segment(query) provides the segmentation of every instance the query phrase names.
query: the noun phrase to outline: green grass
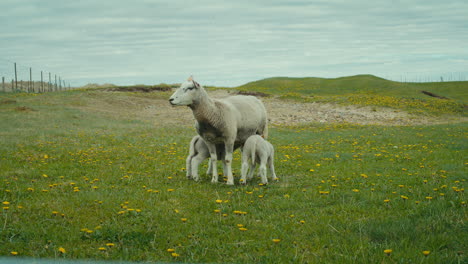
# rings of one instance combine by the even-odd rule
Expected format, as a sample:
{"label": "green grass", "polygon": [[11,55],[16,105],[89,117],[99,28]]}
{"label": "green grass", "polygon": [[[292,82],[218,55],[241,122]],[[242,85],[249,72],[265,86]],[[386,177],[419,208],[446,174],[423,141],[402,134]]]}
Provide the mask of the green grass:
{"label": "green grass", "polygon": [[[276,148],[276,169],[281,181],[262,187],[256,178],[246,186],[238,186],[240,161],[237,151],[233,166],[237,186],[211,184],[208,175],[199,184],[185,179],[185,158],[188,152],[188,144],[195,131],[185,126],[165,126],[156,120],[140,120],[97,112],[87,112],[76,107],[93,100],[113,101],[132,100],[149,95],[130,93],[105,93],[97,91],[72,91],[37,95],[11,94],[0,96],[0,200],[3,204],[0,213],[0,255],[9,256],[16,251],[19,257],[213,263],[465,263],[467,242],[465,189],[467,176],[467,124],[405,127],[312,124],[293,127],[270,127],[270,140]],[[432,252],[426,258],[421,252],[425,250]],[[167,249],[173,249],[178,256],[173,256]],[[387,248],[393,251],[390,255],[383,253]]]}
{"label": "green grass", "polygon": [[[462,114],[466,115],[466,104],[468,104],[468,81],[458,82],[409,83],[404,83],[386,80],[372,75],[357,75],[353,76],[330,79],[309,77],[303,78],[277,77],[251,82],[236,88],[242,91],[254,91],[277,95],[290,99],[308,102],[336,102],[344,104],[383,106],[423,113],[440,114]],[[422,93],[421,91],[427,91],[449,99],[440,99],[431,97]]]}

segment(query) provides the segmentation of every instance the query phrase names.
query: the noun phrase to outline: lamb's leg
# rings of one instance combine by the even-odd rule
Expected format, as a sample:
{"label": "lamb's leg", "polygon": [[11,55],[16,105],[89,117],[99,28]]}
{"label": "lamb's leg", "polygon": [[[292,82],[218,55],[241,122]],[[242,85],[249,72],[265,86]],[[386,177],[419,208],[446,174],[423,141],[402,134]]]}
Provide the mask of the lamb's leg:
{"label": "lamb's leg", "polygon": [[277,181],[278,179],[278,177],[276,175],[274,165],[274,154],[272,153],[268,160],[268,163],[270,171],[272,175],[271,176],[273,181]]}
{"label": "lamb's leg", "polygon": [[210,159],[208,163],[208,168],[206,173],[207,175],[211,175],[212,173],[212,167],[213,169],[212,164]]}
{"label": "lamb's leg", "polygon": [[227,181],[227,185],[234,185],[234,181],[232,171],[232,165],[233,153],[233,149],[234,145],[233,142],[225,142],[225,158],[224,160],[226,164],[226,175],[228,180]]}
{"label": "lamb's leg", "polygon": [[203,157],[203,156],[199,154],[192,158],[191,163],[192,172],[192,176],[195,181],[199,181],[200,177],[199,179],[198,169],[201,162],[202,163],[205,159],[207,157]]}
{"label": "lamb's leg", "polygon": [[217,183],[218,181],[217,162],[217,158],[216,145],[208,142],[206,142],[210,155],[210,161],[209,161],[212,168],[212,183]]}
{"label": "lamb's leg", "polygon": [[192,156],[190,155],[189,154],[186,160],[186,175],[187,179],[192,179]]}
{"label": "lamb's leg", "polygon": [[259,174],[260,174],[262,184],[268,184],[267,175],[267,170],[266,166],[268,158],[266,155],[261,155],[260,158]]}
{"label": "lamb's leg", "polygon": [[247,176],[249,168],[249,156],[246,152],[242,152],[242,161],[241,172],[241,176],[240,183],[244,185],[246,184],[247,180]]}
{"label": "lamb's leg", "polygon": [[251,161],[249,172],[247,176],[247,180],[248,178],[249,180],[253,178],[253,174],[254,174],[256,168],[256,164],[252,162]]}

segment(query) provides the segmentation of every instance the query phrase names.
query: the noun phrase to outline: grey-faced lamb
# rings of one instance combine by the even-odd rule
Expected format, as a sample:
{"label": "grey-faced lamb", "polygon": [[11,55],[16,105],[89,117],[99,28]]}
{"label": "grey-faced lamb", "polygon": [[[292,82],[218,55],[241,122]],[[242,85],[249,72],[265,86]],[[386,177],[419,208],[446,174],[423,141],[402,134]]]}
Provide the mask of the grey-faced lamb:
{"label": "grey-faced lamb", "polygon": [[259,175],[261,179],[262,184],[268,184],[267,173],[267,164],[270,170],[272,180],[274,181],[278,179],[275,172],[274,165],[274,148],[271,143],[270,143],[258,135],[251,135],[246,141],[243,147],[242,154],[241,184],[246,184],[247,180],[252,178],[257,164],[259,165]]}
{"label": "grey-faced lamb", "polygon": [[[186,159],[186,175],[188,179],[192,179],[198,182],[200,179],[198,171],[199,170],[199,166],[205,159],[210,158],[210,154],[207,146],[205,142],[201,136],[197,135],[192,138],[189,147],[189,154]],[[218,160],[223,160],[225,156],[225,151],[224,144],[217,144],[216,146],[217,156]],[[208,175],[212,173],[212,163],[208,161],[208,168],[207,173]],[[235,145],[234,149],[238,149],[239,145]],[[224,165],[224,171],[227,169]]]}
{"label": "grey-faced lamb", "polygon": [[261,101],[253,96],[238,95],[220,99],[214,99],[210,98],[205,89],[191,77],[179,87],[170,98],[169,101],[174,106],[189,106],[196,120],[196,129],[199,135],[204,139],[210,154],[210,160],[212,167],[212,182],[218,182],[218,176],[216,164],[217,158],[216,144],[223,144],[225,148],[225,156],[223,162],[226,169],[225,173],[228,185],[233,185],[234,181],[232,173],[232,158],[235,143],[241,145],[246,141],[249,136],[257,134],[262,135],[266,138],[268,134],[266,109]]}

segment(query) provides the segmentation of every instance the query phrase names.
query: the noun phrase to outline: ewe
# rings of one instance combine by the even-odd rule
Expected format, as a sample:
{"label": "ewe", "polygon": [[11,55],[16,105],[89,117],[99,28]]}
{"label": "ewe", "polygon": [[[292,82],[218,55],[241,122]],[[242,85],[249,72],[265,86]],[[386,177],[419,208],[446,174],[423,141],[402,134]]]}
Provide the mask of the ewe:
{"label": "ewe", "polygon": [[[241,184],[246,184],[246,178],[251,179],[255,170],[256,164],[259,164],[259,175],[263,184],[268,184],[267,176],[267,172],[266,165],[268,164],[271,174],[272,180],[274,181],[278,179],[275,173],[274,166],[274,148],[271,143],[265,140],[259,135],[253,135],[248,138],[243,147],[242,155]],[[249,169],[249,164],[250,166],[250,172]]]}
{"label": "ewe", "polygon": [[244,96],[242,95],[232,96],[222,99],[214,99],[210,98],[204,88],[196,82],[190,77],[186,82],[182,83],[168,101],[173,105],[190,107],[196,120],[196,128],[199,135],[204,139],[210,154],[210,161],[212,168],[212,183],[218,182],[218,176],[216,164],[217,160],[217,156],[216,145],[223,144],[225,149],[225,156],[223,161],[225,168],[225,175],[228,179],[226,184],[233,185],[234,181],[232,173],[232,154],[234,149],[234,145],[241,145],[246,141],[249,136],[257,134],[267,137],[267,116],[265,108],[262,102],[254,96]]}
{"label": "ewe", "polygon": [[[199,135],[195,135],[192,139],[190,143],[189,150],[189,154],[186,160],[186,175],[188,179],[192,179],[196,181],[199,181],[198,169],[201,162],[210,157],[210,154],[207,146],[204,140]],[[225,156],[225,151],[224,144],[217,144],[216,146],[217,156],[218,160],[223,160]],[[208,175],[212,173],[212,165],[209,161],[207,173]],[[234,149],[238,149],[239,145],[235,145]],[[224,165],[224,173],[226,173],[226,168]]]}

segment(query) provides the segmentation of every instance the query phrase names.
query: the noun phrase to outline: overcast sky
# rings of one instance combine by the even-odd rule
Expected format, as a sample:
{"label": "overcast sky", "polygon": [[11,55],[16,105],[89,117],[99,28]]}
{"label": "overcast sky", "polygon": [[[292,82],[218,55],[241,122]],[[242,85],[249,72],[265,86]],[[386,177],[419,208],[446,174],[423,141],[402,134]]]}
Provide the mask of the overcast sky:
{"label": "overcast sky", "polygon": [[405,78],[440,79],[440,75],[468,79],[468,0],[422,0],[390,1],[368,0],[341,1],[337,0],[310,1],[296,0],[235,1],[205,0],[193,1],[161,0],[0,0],[0,75],[9,80],[14,77],[12,62],[17,62],[21,79],[29,79],[29,67],[33,68],[34,79],[40,79],[40,71],[56,73],[73,85],[83,85],[87,83],[146,84],[183,82],[190,74],[199,82],[206,85],[235,86],[267,77],[282,76],[338,77],[359,74],[371,74],[391,79]]}

